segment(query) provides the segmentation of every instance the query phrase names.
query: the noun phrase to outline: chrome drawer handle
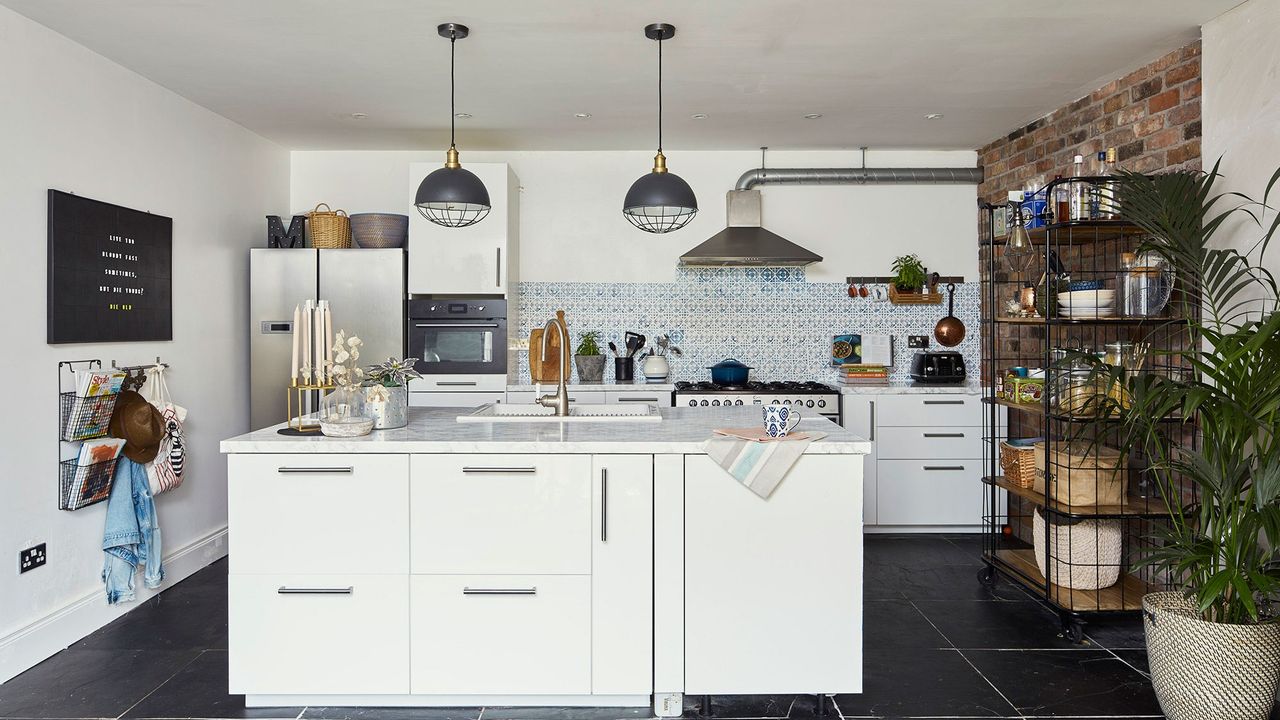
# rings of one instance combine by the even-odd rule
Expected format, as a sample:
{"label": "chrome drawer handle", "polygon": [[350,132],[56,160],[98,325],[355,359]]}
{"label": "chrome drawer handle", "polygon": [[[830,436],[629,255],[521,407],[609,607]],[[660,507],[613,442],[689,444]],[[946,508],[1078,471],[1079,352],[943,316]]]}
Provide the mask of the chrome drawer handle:
{"label": "chrome drawer handle", "polygon": [[293,588],[285,586],[281,586],[277,591],[281,595],[296,594],[319,595],[349,595],[353,594],[354,586],[349,586],[345,588]]}
{"label": "chrome drawer handle", "polygon": [[536,467],[497,467],[475,466],[464,466],[462,469],[463,473],[478,474],[492,473],[495,474],[533,474],[537,471]]}
{"label": "chrome drawer handle", "polygon": [[527,588],[476,588],[464,587],[462,591],[463,595],[537,595],[537,590],[536,586]]}
{"label": "chrome drawer handle", "polygon": [[354,468],[350,466],[314,467],[289,467],[278,467],[277,472],[280,473],[342,473],[349,474],[354,472]]}
{"label": "chrome drawer handle", "polygon": [[601,468],[601,542],[607,542],[608,508],[608,483],[607,468]]}
{"label": "chrome drawer handle", "polygon": [[618,397],[617,402],[659,402],[659,399],[655,397]]}
{"label": "chrome drawer handle", "polygon": [[928,438],[961,438],[965,437],[965,433],[926,433],[923,433],[923,437]]}
{"label": "chrome drawer handle", "polygon": [[923,466],[923,469],[927,471],[963,471],[967,468],[963,466]]}
{"label": "chrome drawer handle", "polygon": [[416,323],[415,328],[447,328],[451,329],[464,328],[494,328],[498,327],[498,323]]}
{"label": "chrome drawer handle", "polygon": [[443,387],[448,386],[475,386],[479,383],[475,381],[436,381],[434,385]]}
{"label": "chrome drawer handle", "polygon": [[964,405],[966,401],[962,400],[924,400],[923,405]]}

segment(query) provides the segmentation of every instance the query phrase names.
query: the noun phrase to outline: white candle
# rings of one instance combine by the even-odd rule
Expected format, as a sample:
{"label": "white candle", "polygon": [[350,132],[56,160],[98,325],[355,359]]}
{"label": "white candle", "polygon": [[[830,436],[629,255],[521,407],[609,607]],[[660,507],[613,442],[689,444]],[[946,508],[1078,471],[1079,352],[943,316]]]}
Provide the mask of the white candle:
{"label": "white candle", "polygon": [[314,365],[310,358],[312,351],[312,342],[311,338],[312,324],[312,302],[309,298],[305,303],[302,310],[302,325],[303,329],[302,342],[302,364],[304,368],[303,373],[304,384],[311,384],[312,372]]}
{"label": "white candle", "polygon": [[293,314],[292,333],[291,341],[292,345],[290,385],[297,385],[299,370],[299,353],[300,339],[299,335],[300,329],[301,313],[300,306],[296,306]]}
{"label": "white candle", "polygon": [[333,326],[332,322],[331,309],[328,301],[323,301],[323,318],[325,342],[325,356],[327,365],[331,372],[333,357]]}
{"label": "white candle", "polygon": [[315,360],[317,369],[316,372],[317,384],[324,384],[326,381],[326,369],[324,363],[325,356],[323,346],[324,342],[323,319],[322,311],[318,303],[313,312],[313,327]]}

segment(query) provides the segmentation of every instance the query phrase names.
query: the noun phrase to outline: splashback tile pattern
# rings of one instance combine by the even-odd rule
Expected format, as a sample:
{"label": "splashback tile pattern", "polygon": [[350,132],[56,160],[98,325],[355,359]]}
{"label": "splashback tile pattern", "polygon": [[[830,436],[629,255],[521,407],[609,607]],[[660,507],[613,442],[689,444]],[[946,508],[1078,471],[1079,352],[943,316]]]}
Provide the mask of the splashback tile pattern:
{"label": "splashback tile pattern", "polygon": [[[726,358],[735,358],[753,367],[752,379],[772,379],[833,381],[836,376],[830,364],[831,336],[851,332],[894,336],[892,379],[908,380],[912,350],[907,347],[907,335],[929,335],[931,349],[941,349],[932,338],[934,324],[946,314],[946,305],[905,306],[865,299],[849,299],[844,283],[808,283],[803,268],[680,268],[671,283],[587,283],[521,282],[518,337],[525,337],[563,308],[574,345],[583,331],[601,331],[603,349],[612,340],[622,349],[624,331],[633,330],[651,338],[666,332],[685,354],[671,358],[672,381],[710,379],[706,367]],[[975,373],[979,365],[979,282],[957,284],[954,313],[966,324],[966,339],[957,347]],[[529,383],[527,355],[519,353],[519,383]],[[613,381],[613,362],[607,362],[604,381]],[[635,374],[641,377],[641,363],[637,360]]]}

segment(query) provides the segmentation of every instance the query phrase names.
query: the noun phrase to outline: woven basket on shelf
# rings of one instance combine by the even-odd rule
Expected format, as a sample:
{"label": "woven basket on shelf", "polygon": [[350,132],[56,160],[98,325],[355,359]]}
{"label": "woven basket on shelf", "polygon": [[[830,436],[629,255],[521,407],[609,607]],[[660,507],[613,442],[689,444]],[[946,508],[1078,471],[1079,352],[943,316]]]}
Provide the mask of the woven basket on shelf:
{"label": "woven basket on shelf", "polygon": [[402,248],[407,240],[409,217],[405,215],[388,213],[357,213],[350,216],[351,229],[354,241],[360,248]]}
{"label": "woven basket on shelf", "polygon": [[1070,589],[1095,590],[1112,586],[1118,581],[1122,559],[1122,523],[1118,520],[1085,520],[1072,524],[1050,524],[1048,536],[1048,561],[1053,566],[1046,569],[1046,522],[1041,511],[1038,507],[1034,512],[1033,531],[1034,552],[1038,570],[1053,584]]}
{"label": "woven basket on shelf", "polygon": [[[346,249],[351,247],[351,230],[349,218],[343,210],[332,211],[326,203],[320,203],[315,209],[308,214],[308,233],[313,247],[324,249]],[[321,211],[322,206],[325,210]]]}
{"label": "woven basket on shelf", "polygon": [[1002,473],[1006,480],[1018,487],[1028,489],[1034,487],[1036,468],[1035,459],[1036,455],[1034,445],[1021,446],[1002,441],[1000,445],[1000,461]]}

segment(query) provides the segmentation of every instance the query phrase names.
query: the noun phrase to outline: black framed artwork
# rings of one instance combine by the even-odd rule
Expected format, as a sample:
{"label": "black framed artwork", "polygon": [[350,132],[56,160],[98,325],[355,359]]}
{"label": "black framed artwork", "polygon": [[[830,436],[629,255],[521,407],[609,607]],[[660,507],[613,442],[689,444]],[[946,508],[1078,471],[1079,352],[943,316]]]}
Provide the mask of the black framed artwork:
{"label": "black framed artwork", "polygon": [[50,189],[48,193],[48,244],[47,343],[70,343],[172,340],[172,219]]}

